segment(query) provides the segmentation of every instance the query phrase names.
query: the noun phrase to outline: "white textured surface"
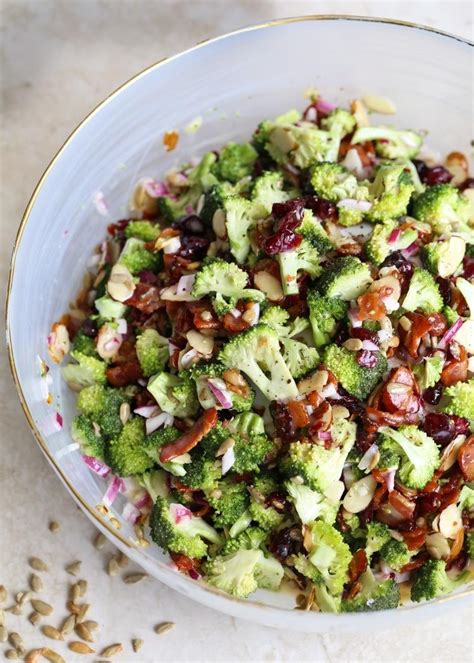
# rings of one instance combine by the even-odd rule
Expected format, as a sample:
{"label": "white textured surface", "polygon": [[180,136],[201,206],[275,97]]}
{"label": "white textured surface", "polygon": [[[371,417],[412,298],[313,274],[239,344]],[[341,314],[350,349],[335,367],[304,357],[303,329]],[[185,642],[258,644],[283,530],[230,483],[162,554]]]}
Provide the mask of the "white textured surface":
{"label": "white textured surface", "polygon": [[[30,554],[39,554],[55,568],[46,584],[45,597],[57,606],[52,624],[62,617],[68,576],[63,570],[64,564],[74,559],[83,559],[83,575],[90,581],[91,618],[98,620],[102,628],[101,645],[123,640],[126,649],[117,661],[232,661],[236,660],[335,661],[470,661],[472,657],[472,610],[449,608],[446,617],[421,625],[377,634],[309,636],[274,631],[234,620],[192,603],[153,580],[131,587],[102,573],[106,554],[99,555],[92,547],[93,528],[68,497],[36,447],[20,411],[6,368],[2,367],[0,382],[3,418],[1,431],[0,498],[3,506],[0,533],[0,582],[17,591],[25,588],[28,573],[25,561]],[[179,2],[113,1],[52,2],[38,0],[34,2],[3,2],[1,6],[6,54],[3,67],[4,113],[2,163],[2,279],[6,272],[6,262],[23,207],[46,163],[84,114],[113,88],[151,62],[215,34],[272,17],[308,13],[345,13],[379,15],[417,21],[470,37],[472,30],[469,3],[301,2]],[[46,641],[25,622],[25,618],[8,616],[8,626],[21,632],[31,647]],[[164,636],[154,635],[152,626],[162,620],[176,620],[176,630]],[[142,637],[146,644],[138,656],[131,653],[129,641],[131,636]],[[46,530],[49,517],[61,521],[61,532],[53,536]]]}

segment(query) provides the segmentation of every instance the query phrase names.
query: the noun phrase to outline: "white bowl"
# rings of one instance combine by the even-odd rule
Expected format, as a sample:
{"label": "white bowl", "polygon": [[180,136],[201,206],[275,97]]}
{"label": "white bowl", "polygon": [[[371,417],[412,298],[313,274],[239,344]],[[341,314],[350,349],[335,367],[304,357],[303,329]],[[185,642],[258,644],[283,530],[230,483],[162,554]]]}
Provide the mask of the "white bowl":
{"label": "white bowl", "polygon": [[[37,357],[47,359],[46,339],[51,323],[60,317],[79,290],[88,260],[97,244],[105,235],[107,223],[127,215],[127,205],[136,181],[144,175],[160,176],[174,164],[231,140],[247,138],[260,120],[306,104],[302,92],[311,85],[318,88],[328,100],[343,103],[368,92],[389,96],[396,104],[398,126],[430,131],[429,143],[444,154],[454,149],[469,152],[472,77],[470,45],[461,39],[421,27],[376,19],[331,16],[290,19],[245,29],[205,43],[150,67],[113,93],[81,123],[50,164],[34,192],[21,224],[12,259],[7,318],[7,334],[12,370],[24,411],[41,449],[83,510],[117,546],[159,580],[201,603],[230,614],[268,625],[307,631],[325,631],[331,628],[373,628],[377,625],[410,621],[442,609],[450,597],[420,606],[410,606],[388,613],[334,615],[294,611],[294,598],[288,594],[261,592],[247,601],[237,600],[179,574],[168,566],[166,559],[155,546],[145,549],[133,546],[134,531],[121,517],[121,502],[113,504],[122,529],[117,530],[95,510],[104,492],[104,483],[89,472],[77,451],[57,456],[71,441],[67,430],[74,412],[74,395],[67,389],[56,366],[51,366],[53,405],[47,405],[41,393]],[[162,144],[163,132],[177,128],[181,135],[177,150],[166,154]],[[59,408],[66,426],[59,432],[48,431],[51,414]],[[199,115],[204,119],[201,130],[189,135],[183,129]],[[98,192],[102,193],[109,209],[101,214],[94,203]],[[467,600],[468,591],[463,590],[458,598]]]}

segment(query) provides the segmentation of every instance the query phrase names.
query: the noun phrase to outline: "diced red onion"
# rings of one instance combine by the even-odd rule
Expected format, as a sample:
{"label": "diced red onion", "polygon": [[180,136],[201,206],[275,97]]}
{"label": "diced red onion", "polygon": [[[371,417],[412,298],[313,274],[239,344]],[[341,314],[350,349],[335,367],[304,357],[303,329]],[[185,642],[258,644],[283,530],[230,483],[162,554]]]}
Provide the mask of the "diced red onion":
{"label": "diced red onion", "polygon": [[367,470],[378,451],[378,447],[374,442],[367,450],[362,457],[357,467],[361,470]]}
{"label": "diced red onion", "polygon": [[233,445],[223,454],[221,461],[222,465],[222,474],[225,475],[231,468],[234,464],[235,460],[235,455]]}
{"label": "diced red onion", "polygon": [[60,450],[55,453],[55,457],[58,459],[64,456],[69,454],[74,451],[78,450],[80,447],[79,443],[75,442],[74,442],[60,449]]}
{"label": "diced red onion", "polygon": [[179,349],[179,347],[177,346],[169,340],[168,343],[168,348],[169,356],[171,357],[177,349],[178,351]]}
{"label": "diced red onion", "polygon": [[116,476],[112,476],[109,481],[107,489],[103,497],[102,502],[106,507],[110,507],[112,505],[120,491],[122,486],[122,480]]}
{"label": "diced red onion", "polygon": [[452,340],[463,324],[464,320],[460,317],[454,322],[452,326],[448,328],[448,329],[441,338],[437,346],[438,349],[445,349],[450,344]]}
{"label": "diced red onion", "polygon": [[145,423],[146,430],[146,434],[149,435],[156,430],[162,426],[167,427],[173,424],[174,420],[174,417],[168,413],[164,412],[155,416],[147,419]]}
{"label": "diced red onion", "polygon": [[363,340],[362,343],[362,349],[377,352],[380,350],[379,346],[373,342],[369,340]]}
{"label": "diced red onion", "polygon": [[103,462],[96,458],[88,455],[83,455],[82,458],[83,462],[88,466],[88,468],[96,474],[103,478],[106,478],[110,475],[111,471],[110,467]]}
{"label": "diced red onion", "polygon": [[176,292],[179,295],[186,294],[190,294],[192,290],[194,282],[195,276],[194,274],[190,275],[186,275],[181,277],[178,282]]}
{"label": "diced red onion", "polygon": [[117,336],[115,336],[103,343],[103,348],[106,353],[107,351],[107,353],[116,351],[120,347],[122,343],[122,339]]}
{"label": "diced red onion", "polygon": [[193,517],[192,513],[190,509],[180,504],[176,503],[171,503],[169,509],[170,507],[170,514],[175,523],[178,524],[183,521],[189,520]]}
{"label": "diced red onion", "polygon": [[224,380],[216,378],[211,378],[207,380],[207,382],[210,390],[217,401],[222,408],[227,409],[232,408],[232,399],[229,391],[226,387]]}
{"label": "diced red onion", "polygon": [[318,111],[326,114],[331,112],[331,111],[335,110],[336,106],[333,104],[325,100],[321,97],[318,97],[315,103],[315,106],[317,110]]}
{"label": "diced red onion", "polygon": [[356,200],[347,198],[342,200],[337,203],[337,207],[355,211],[367,212],[372,207],[372,203],[369,201]]}
{"label": "diced red onion", "polygon": [[134,502],[134,506],[138,509],[142,509],[151,505],[152,500],[148,492],[144,491],[142,496]]}
{"label": "diced red onion", "polygon": [[388,239],[388,243],[391,244],[397,242],[401,234],[401,230],[400,228],[396,228],[394,229],[393,229]]}
{"label": "diced red onion", "polygon": [[359,178],[363,177],[365,173],[364,167],[357,150],[353,148],[347,151],[347,153],[342,163],[342,165]]}
{"label": "diced red onion", "polygon": [[411,245],[401,251],[403,257],[408,258],[412,256],[418,252],[419,248],[416,242],[413,242]]}
{"label": "diced red onion", "polygon": [[317,121],[317,111],[315,107],[314,106],[310,106],[307,110],[305,114],[305,120],[309,122],[313,122],[313,123]]}
{"label": "diced red onion", "polygon": [[348,312],[348,317],[351,323],[352,327],[357,328],[362,326],[362,322],[359,318],[358,311],[358,309],[354,308],[350,308]]}
{"label": "diced red onion", "polygon": [[237,318],[241,317],[242,314],[241,311],[235,308],[230,311],[231,315],[235,318]]}
{"label": "diced red onion", "polygon": [[167,196],[170,192],[168,188],[164,183],[154,180],[150,178],[144,179],[143,185],[146,192],[152,197],[157,198],[163,196]]}
{"label": "diced red onion", "polygon": [[188,204],[185,208],[185,211],[187,215],[191,215],[195,213],[193,206],[189,205]]}
{"label": "diced red onion", "polygon": [[150,405],[146,406],[142,406],[138,408],[134,409],[134,413],[147,419],[156,415],[158,411],[158,407],[155,405]]}
{"label": "diced red onion", "polygon": [[199,575],[199,572],[192,568],[187,572],[190,578],[197,581],[200,580],[202,577],[200,573]]}
{"label": "diced red onion", "polygon": [[63,419],[59,412],[52,412],[43,420],[42,427],[42,431],[45,436],[49,436],[58,432],[63,428]]}
{"label": "diced red onion", "polygon": [[129,502],[127,502],[124,507],[122,511],[122,515],[125,520],[133,525],[136,523],[141,514],[139,509]]}
{"label": "diced red onion", "polygon": [[332,439],[332,435],[330,431],[318,431],[317,434],[318,439],[324,441],[331,441]]}
{"label": "diced red onion", "polygon": [[117,332],[122,335],[126,335],[128,327],[127,322],[124,318],[121,318],[117,319]]}

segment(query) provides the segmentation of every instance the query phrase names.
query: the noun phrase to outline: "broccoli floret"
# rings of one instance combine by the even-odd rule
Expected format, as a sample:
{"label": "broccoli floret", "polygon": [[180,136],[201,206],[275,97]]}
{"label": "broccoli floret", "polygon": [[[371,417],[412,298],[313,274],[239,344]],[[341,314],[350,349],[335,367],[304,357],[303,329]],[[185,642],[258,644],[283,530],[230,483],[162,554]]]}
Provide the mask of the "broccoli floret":
{"label": "broccoli floret", "polygon": [[455,232],[468,242],[473,243],[474,230],[468,226],[469,214],[469,204],[466,198],[461,194],[457,188],[447,184],[437,184],[427,188],[425,192],[416,198],[413,204],[413,216],[423,222],[429,223],[437,235],[450,235]]}
{"label": "broccoli floret", "polygon": [[323,255],[330,251],[334,248],[333,244],[323,227],[320,221],[314,217],[313,212],[305,209],[301,224],[296,228],[296,232],[301,235],[313,245],[320,255]]}
{"label": "broccoli floret", "polygon": [[299,290],[298,283],[298,272],[304,272],[313,277],[319,276],[322,270],[319,255],[317,251],[309,241],[303,238],[300,244],[297,248],[278,253],[277,257],[280,268],[281,278],[283,291],[285,295],[289,295],[298,294]]}
{"label": "broccoli floret", "polygon": [[104,440],[100,433],[87,416],[80,414],[74,418],[71,427],[71,436],[73,440],[81,445],[81,451],[86,455],[102,459],[104,455]]}
{"label": "broccoli floret", "polygon": [[238,264],[244,264],[250,251],[250,247],[249,232],[255,224],[255,207],[252,202],[240,196],[232,195],[227,198],[224,202],[225,223],[231,252]]}
{"label": "broccoli floret", "polygon": [[396,221],[390,220],[384,223],[376,224],[365,246],[365,251],[368,259],[376,265],[380,264],[393,252],[405,249],[418,239],[418,232],[413,228],[408,228],[404,230],[398,230],[398,225]]}
{"label": "broccoli floret", "polygon": [[221,538],[214,528],[201,518],[193,516],[191,512],[181,505],[170,503],[165,498],[158,496],[151,512],[150,519],[151,534],[154,541],[164,550],[183,554],[191,558],[203,558],[207,553],[208,542],[220,545]]}
{"label": "broccoli floret", "polygon": [[367,187],[359,184],[355,176],[340,164],[324,162],[313,166],[311,174],[311,184],[317,195],[330,201],[337,202],[343,199],[367,200],[369,192]]}
{"label": "broccoli floret", "polygon": [[259,549],[267,538],[267,532],[258,527],[253,526],[245,528],[245,531],[241,531],[235,538],[231,538],[227,540],[220,552],[223,555],[227,555],[235,552],[240,549],[249,550],[254,550]]}
{"label": "broccoli floret", "polygon": [[474,560],[474,532],[469,532],[466,537],[466,549],[470,560]]}
{"label": "broccoli floret", "polygon": [[241,549],[229,555],[219,555],[205,564],[205,569],[208,583],[222,590],[239,598],[245,598],[260,587],[275,591],[279,588],[283,575],[283,569],[280,563],[274,558],[266,558],[261,550],[249,550]]}
{"label": "broccoli floret", "polygon": [[72,350],[77,353],[88,356],[99,358],[96,349],[96,345],[94,339],[88,336],[81,330],[79,330],[74,337],[72,345]]}
{"label": "broccoli floret", "polygon": [[461,573],[456,579],[451,579],[446,572],[446,563],[442,560],[438,560],[430,559],[416,571],[413,584],[411,590],[411,601],[418,602],[425,600],[430,600],[454,590],[464,583],[470,572]]}
{"label": "broccoli floret", "polygon": [[320,445],[297,441],[290,444],[287,452],[280,462],[280,468],[283,474],[289,478],[300,476],[310,488],[323,494],[334,482],[340,479],[347,457],[355,442],[356,432],[356,423],[341,419],[334,422],[332,428],[333,444],[329,450]]}
{"label": "broccoli floret", "polygon": [[104,321],[111,320],[115,320],[121,318],[123,318],[127,311],[128,307],[122,303],[114,300],[110,297],[104,294],[102,297],[98,298],[94,301],[94,305],[100,316]]}
{"label": "broccoli floret", "polygon": [[104,408],[106,389],[103,385],[94,384],[81,390],[78,394],[76,404],[79,411],[83,414],[94,418],[101,414]]}
{"label": "broccoli floret", "polygon": [[392,538],[390,538],[382,547],[380,550],[380,558],[385,561],[391,569],[398,572],[409,562],[415,551],[410,551],[405,543]]}
{"label": "broccoli floret", "polygon": [[169,357],[168,340],[162,336],[154,329],[149,328],[143,331],[138,337],[136,343],[136,351],[144,377],[149,377],[159,372],[164,370],[167,361]]}
{"label": "broccoli floret", "polygon": [[449,306],[444,306],[442,310],[442,314],[445,316],[448,327],[455,323],[458,318],[460,317],[456,310]]}
{"label": "broccoli floret", "polygon": [[146,437],[144,441],[144,449],[148,456],[157,464],[171,474],[180,477],[184,484],[184,475],[189,480],[187,476],[187,469],[191,467],[191,454],[185,453],[167,462],[160,461],[160,452],[163,446],[175,441],[181,434],[174,426],[166,426],[158,429]]}
{"label": "broccoli floret", "polygon": [[212,167],[212,172],[220,179],[229,181],[235,183],[247,176],[251,175],[254,163],[258,155],[255,149],[249,143],[238,144],[230,142],[221,151],[218,160]]}
{"label": "broccoli floret", "polygon": [[87,356],[79,352],[72,352],[70,356],[79,363],[70,363],[62,369],[62,375],[69,387],[75,391],[80,391],[82,388],[96,384],[106,384],[106,363],[94,357]]}
{"label": "broccoli floret", "polygon": [[255,478],[252,486],[250,490],[251,502],[250,500],[249,512],[255,522],[256,521],[261,528],[266,531],[277,528],[285,518],[285,514],[278,511],[272,505],[266,504],[267,498],[273,493],[279,492],[279,483],[268,473],[259,477]]}
{"label": "broccoli floret", "polygon": [[443,408],[444,412],[466,418],[472,422],[474,421],[474,378],[472,378],[466,382],[459,382],[449,387],[444,391],[444,395],[447,399],[447,401]]}
{"label": "broccoli floret", "polygon": [[413,371],[416,377],[421,390],[423,391],[435,385],[439,381],[442,371],[444,363],[444,358],[437,356],[431,356],[429,357],[424,357],[423,362],[417,365],[413,366]]}
{"label": "broccoli floret", "polygon": [[415,190],[412,178],[407,171],[404,163],[392,163],[388,162],[380,164],[377,168],[374,181],[370,184],[369,188],[372,204],[366,215],[369,220],[377,222],[382,220],[382,222],[398,218],[406,213],[412,195]]}
{"label": "broccoli floret", "polygon": [[118,434],[122,428],[122,423],[120,417],[120,408],[123,403],[127,402],[127,397],[121,390],[117,389],[106,388],[101,385],[92,385],[81,390],[78,395],[77,406],[80,412],[89,416],[99,425],[102,433],[108,436],[113,436]]}
{"label": "broccoli floret", "polygon": [[207,496],[208,501],[214,512],[212,517],[214,525],[219,528],[226,527],[231,527],[242,515],[247,510],[250,500],[246,484],[243,482],[235,482],[230,479],[223,479]]}
{"label": "broccoli floret", "polygon": [[263,418],[253,412],[244,412],[234,417],[230,422],[228,426],[228,430],[233,433],[238,433],[246,437],[253,435],[262,435],[265,433],[264,422]]}
{"label": "broccoli floret", "polygon": [[213,258],[205,260],[196,274],[192,291],[193,297],[200,298],[212,295],[214,309],[218,315],[223,315],[235,307],[238,300],[247,300],[262,302],[265,298],[264,292],[254,289],[248,289],[248,275],[234,263],[230,263],[220,258]]}
{"label": "broccoli floret", "polygon": [[318,161],[336,161],[341,137],[337,130],[332,132],[320,130],[311,122],[301,122],[297,125],[287,122],[265,122],[260,126],[266,138],[264,145],[266,151],[277,163],[282,164],[289,161],[300,168],[306,168]]}
{"label": "broccoli floret", "polygon": [[216,488],[218,482],[222,475],[221,463],[216,458],[210,457],[198,450],[190,454],[190,462],[186,464],[185,473],[180,476],[180,481],[185,485],[195,489],[200,489],[207,492]]}
{"label": "broccoli floret", "polygon": [[390,530],[386,524],[376,521],[372,521],[367,524],[367,533],[365,551],[369,563],[374,553],[379,552],[386,543],[391,540]]}
{"label": "broccoli floret", "polygon": [[397,475],[400,481],[409,488],[421,489],[431,480],[440,460],[439,450],[433,439],[414,425],[405,425],[396,430],[384,426],[378,430],[382,436],[379,448],[389,450],[396,454],[400,457],[400,464],[397,470]]}
{"label": "broccoli floret", "polygon": [[421,250],[421,254],[423,263],[428,270],[434,274],[446,278],[454,274],[462,263],[465,254],[466,244],[465,240],[457,236],[453,236],[447,239],[432,242],[423,246]]}
{"label": "broccoli floret", "polygon": [[392,579],[385,580],[380,582],[376,580],[371,570],[367,569],[360,577],[361,588],[357,595],[350,599],[343,599],[341,606],[341,612],[359,612],[384,610],[397,608],[400,602],[400,592],[399,585]]}
{"label": "broccoli floret", "polygon": [[295,383],[280,351],[278,333],[269,326],[264,324],[259,324],[230,340],[219,353],[219,360],[228,368],[238,368],[247,375],[269,400],[281,400],[294,398],[299,394]]}
{"label": "broccoli floret", "polygon": [[162,371],[149,379],[147,388],[163,411],[178,417],[191,417],[196,414],[199,406],[194,382],[188,375],[176,376]]}
{"label": "broccoli floret", "polygon": [[147,472],[137,478],[139,485],[143,487],[148,493],[153,503],[155,502],[158,497],[166,498],[169,492],[168,483],[168,475],[162,470],[154,470]]}
{"label": "broccoli floret", "polygon": [[281,342],[283,349],[283,356],[293,378],[297,379],[306,375],[318,366],[319,362],[319,354],[316,348],[309,346],[302,342],[288,338],[281,338]]}
{"label": "broccoli floret", "polygon": [[150,242],[156,240],[161,231],[160,226],[149,221],[136,220],[128,223],[125,229],[125,238],[136,238],[146,242]]}
{"label": "broccoli floret", "polygon": [[319,281],[319,291],[328,298],[336,298],[348,301],[355,299],[364,292],[372,282],[369,266],[356,257],[352,256],[345,256],[335,260],[330,267],[327,268]]}
{"label": "broccoli floret", "polygon": [[197,363],[189,369],[189,374],[196,384],[197,397],[201,405],[205,410],[214,407],[219,410],[224,407],[218,402],[210,388],[208,380],[212,379],[214,385],[228,393],[232,402],[232,409],[238,412],[243,412],[249,410],[252,406],[255,397],[255,393],[246,382],[242,376],[240,376],[245,385],[242,384],[239,388],[239,393],[232,390],[235,386],[226,382],[223,376],[226,370],[224,366],[216,362],[210,363]]}
{"label": "broccoli floret", "polygon": [[410,311],[420,310],[427,314],[439,312],[443,306],[443,302],[438,285],[431,274],[428,271],[421,268],[415,268],[411,278],[409,288],[402,302],[402,306],[405,310]]}
{"label": "broccoli floret", "polygon": [[332,111],[324,118],[321,121],[321,127],[331,132],[339,134],[342,137],[353,132],[356,126],[356,118],[347,110],[341,108],[337,108]]}
{"label": "broccoli floret", "polygon": [[307,294],[307,299],[311,316],[309,316],[314,342],[318,348],[328,343],[337,331],[337,323],[346,317],[348,306],[346,302],[336,298],[322,296],[313,290],[309,290]]}
{"label": "broccoli floret", "polygon": [[312,490],[309,486],[291,481],[286,481],[285,487],[299,517],[303,524],[307,524],[317,519],[321,519],[330,524],[334,524],[338,513],[339,504],[332,504],[321,494],[316,491]]}
{"label": "broccoli floret", "polygon": [[289,199],[289,194],[283,190],[284,180],[282,174],[276,171],[265,171],[260,176],[255,179],[252,189],[251,198],[255,206],[260,208],[259,216],[265,217],[270,214],[274,203],[279,203],[284,202]]}
{"label": "broccoli floret", "polygon": [[146,452],[144,447],[145,441],[145,429],[144,420],[139,417],[135,417],[128,420],[117,437],[110,440],[106,446],[105,451],[105,458],[107,463],[118,476],[129,476],[137,474],[142,474],[153,466],[153,461]]}
{"label": "broccoli floret", "polygon": [[221,182],[216,184],[203,194],[202,208],[199,213],[200,218],[208,225],[212,225],[214,214],[219,210],[223,212],[225,199],[236,192],[234,187],[226,182]]}
{"label": "broccoli floret", "polygon": [[361,366],[357,361],[357,354],[343,347],[332,344],[324,348],[323,359],[324,365],[334,374],[336,378],[349,393],[361,400],[365,400],[377,385],[381,379],[383,374],[387,369],[388,365],[386,357],[380,352],[374,354],[375,365],[371,367]]}
{"label": "broccoli floret", "polygon": [[410,130],[399,130],[387,127],[368,127],[359,127],[351,139],[351,144],[363,143],[369,141],[376,141],[375,146],[376,152],[380,157],[388,159],[411,159],[415,157],[421,147],[423,140],[422,136]]}
{"label": "broccoli floret", "polygon": [[154,254],[145,248],[145,242],[142,240],[134,238],[130,238],[126,242],[117,262],[125,265],[132,275],[135,275],[144,270],[159,270],[161,263],[161,258],[160,254]]}

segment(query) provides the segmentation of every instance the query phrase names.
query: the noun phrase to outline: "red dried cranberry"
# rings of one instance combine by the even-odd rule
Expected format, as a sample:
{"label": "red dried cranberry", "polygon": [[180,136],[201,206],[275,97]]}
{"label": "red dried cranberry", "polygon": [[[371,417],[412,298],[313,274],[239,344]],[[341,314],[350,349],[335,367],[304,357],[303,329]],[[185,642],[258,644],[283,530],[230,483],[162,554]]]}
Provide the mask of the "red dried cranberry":
{"label": "red dried cranberry", "polygon": [[421,516],[438,512],[440,509],[442,504],[442,500],[439,494],[435,492],[431,492],[423,495],[417,499],[417,516]]}
{"label": "red dried cranberry", "polygon": [[449,280],[441,277],[437,277],[436,281],[445,306],[450,306],[452,298],[452,294],[451,285]]}
{"label": "red dried cranberry", "polygon": [[290,412],[285,403],[277,401],[272,401],[270,404],[270,411],[275,427],[277,434],[285,440],[291,440],[296,435],[296,429]]}
{"label": "red dried cranberry", "polygon": [[297,198],[292,200],[280,203],[274,203],[272,207],[272,216],[276,219],[281,219],[291,213],[296,213],[302,217],[304,208],[304,200],[301,198]]}
{"label": "red dried cranberry", "polygon": [[430,186],[441,184],[445,184],[450,182],[453,176],[447,169],[440,165],[429,168],[427,168],[421,178],[422,182]]}
{"label": "red dried cranberry", "polygon": [[295,527],[291,528],[285,528],[279,531],[272,533],[268,546],[269,551],[281,562],[284,562],[290,555],[298,552],[301,546],[301,532]]}
{"label": "red dried cranberry", "polygon": [[440,381],[432,387],[426,389],[423,393],[423,400],[431,405],[435,405],[439,402],[442,395],[443,387],[442,383]]}
{"label": "red dried cranberry", "polygon": [[406,288],[413,273],[414,269],[413,264],[404,258],[403,254],[400,251],[396,251],[388,256],[381,265],[381,269],[383,267],[395,266],[399,272],[402,276],[402,288]]}
{"label": "red dried cranberry", "polygon": [[328,220],[337,221],[337,208],[335,204],[327,200],[319,198],[316,196],[307,196],[305,200],[305,206],[312,211],[314,215],[323,220]]}
{"label": "red dried cranberry", "polygon": [[474,278],[474,258],[473,258],[469,256],[465,256],[463,260],[463,273],[465,278],[469,280],[473,278]]}
{"label": "red dried cranberry", "polygon": [[332,405],[341,405],[345,407],[349,410],[351,414],[360,415],[364,412],[365,408],[363,403],[355,397],[351,395],[347,392],[340,386],[338,386],[338,393],[340,397],[336,399],[332,399],[328,398],[328,402]]}
{"label": "red dried cranberry", "polygon": [[450,443],[457,435],[455,424],[449,416],[443,413],[429,413],[426,416],[422,427],[425,433],[434,439],[437,444],[444,446]]}
{"label": "red dried cranberry", "polygon": [[268,508],[272,507],[279,513],[284,513],[290,510],[290,505],[286,498],[285,492],[281,491],[275,491],[268,496],[265,501],[265,506]]}
{"label": "red dried cranberry", "polygon": [[275,255],[282,252],[288,251],[295,248],[301,244],[302,238],[301,236],[296,234],[291,230],[284,229],[284,230],[273,235],[262,242],[262,250],[268,255]]}
{"label": "red dried cranberry", "polygon": [[338,345],[342,345],[349,337],[350,336],[348,328],[345,326],[340,326],[340,327],[334,337],[334,342]]}
{"label": "red dried cranberry", "polygon": [[[293,249],[300,245],[302,237],[294,232],[297,227],[301,222],[304,213],[303,202],[291,201],[287,203],[279,203],[272,206],[277,209],[275,213],[278,217],[274,234],[264,240],[262,244],[262,248],[267,255],[273,255]],[[285,207],[290,208],[282,217],[281,214]],[[291,209],[291,204],[297,202]]]}
{"label": "red dried cranberry", "polygon": [[144,270],[139,273],[139,278],[140,282],[152,285],[155,285],[157,282],[157,275],[150,270]]}
{"label": "red dried cranberry", "polygon": [[81,329],[82,332],[88,337],[93,338],[97,335],[98,331],[96,321],[90,319],[86,319],[83,323]]}
{"label": "red dried cranberry", "polygon": [[356,360],[359,365],[365,368],[374,368],[377,364],[378,359],[376,353],[368,350],[361,350],[357,353]]}
{"label": "red dried cranberry", "polygon": [[210,243],[209,239],[204,237],[189,235],[185,235],[181,237],[181,246],[178,255],[183,258],[192,259],[200,259],[205,256]]}
{"label": "red dried cranberry", "polygon": [[463,183],[459,185],[459,189],[462,191],[463,191],[470,188],[474,188],[474,178],[470,177],[463,182]]}
{"label": "red dried cranberry", "polygon": [[458,416],[454,415],[449,415],[449,417],[454,424],[456,435],[468,435],[470,428],[468,420]]}
{"label": "red dried cranberry", "polygon": [[204,233],[206,229],[205,226],[201,220],[197,215],[192,215],[184,217],[177,220],[172,223],[172,227],[181,230],[185,233],[193,235],[200,235]]}
{"label": "red dried cranberry", "polygon": [[466,567],[469,560],[468,555],[466,551],[462,550],[457,557],[447,562],[446,566],[446,570],[449,571],[452,569],[456,569],[457,572],[462,571]]}
{"label": "red dried cranberry", "polygon": [[369,330],[362,327],[353,327],[350,333],[351,337],[359,339],[363,341],[366,340],[370,341],[378,345],[379,343],[379,339],[377,333]]}

